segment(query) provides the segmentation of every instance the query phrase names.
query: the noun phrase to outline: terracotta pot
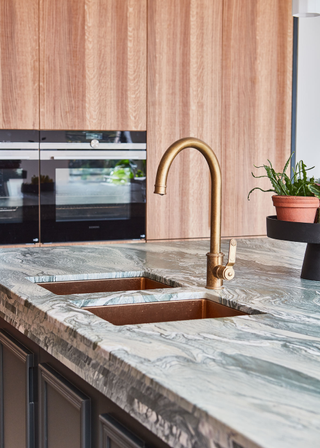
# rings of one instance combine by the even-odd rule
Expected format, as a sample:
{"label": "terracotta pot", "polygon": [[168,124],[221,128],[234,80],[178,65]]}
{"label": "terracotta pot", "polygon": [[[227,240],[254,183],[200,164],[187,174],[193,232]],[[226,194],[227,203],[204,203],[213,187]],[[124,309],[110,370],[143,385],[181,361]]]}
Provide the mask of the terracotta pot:
{"label": "terracotta pot", "polygon": [[300,222],[309,223],[313,223],[315,220],[317,209],[319,206],[319,199],[315,197],[311,196],[303,197],[305,196],[284,196],[274,195],[272,197],[273,203],[276,208],[277,214],[277,219],[283,221]]}

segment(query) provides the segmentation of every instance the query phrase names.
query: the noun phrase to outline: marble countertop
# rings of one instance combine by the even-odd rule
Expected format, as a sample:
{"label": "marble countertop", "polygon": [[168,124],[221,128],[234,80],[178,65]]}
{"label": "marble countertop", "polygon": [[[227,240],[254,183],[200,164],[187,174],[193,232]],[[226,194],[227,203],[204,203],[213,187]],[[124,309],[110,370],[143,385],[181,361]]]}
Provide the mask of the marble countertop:
{"label": "marble countertop", "polygon": [[[235,279],[225,283],[225,288],[218,292],[205,290],[207,241],[47,247],[39,248],[0,248],[0,316],[108,397],[172,447],[179,448],[199,447],[204,448],[274,448],[317,447],[320,443],[320,282],[299,279],[305,244],[263,239],[239,239]],[[114,326],[80,307],[93,305],[182,299],[187,300],[193,297],[206,297],[250,313],[246,316],[150,324]],[[164,281],[170,288],[138,292],[99,293],[58,296],[39,286],[36,282],[136,276],[142,275]],[[227,242],[223,242],[223,252],[227,253]]]}

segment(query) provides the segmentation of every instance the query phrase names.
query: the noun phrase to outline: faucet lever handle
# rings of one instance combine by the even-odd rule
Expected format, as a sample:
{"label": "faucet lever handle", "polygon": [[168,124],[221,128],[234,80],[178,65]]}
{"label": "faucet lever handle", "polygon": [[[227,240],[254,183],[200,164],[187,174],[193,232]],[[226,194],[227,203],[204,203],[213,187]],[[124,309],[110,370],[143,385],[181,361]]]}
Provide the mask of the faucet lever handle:
{"label": "faucet lever handle", "polygon": [[233,267],[235,263],[236,259],[236,251],[237,243],[235,239],[231,239],[230,241],[229,250],[228,261],[226,265],[227,266],[218,266],[217,268],[217,272],[218,278],[220,278],[226,280],[231,280],[234,278],[235,274]]}
{"label": "faucet lever handle", "polygon": [[231,239],[230,242],[229,249],[228,262],[226,265],[226,267],[231,267],[235,264],[236,258],[236,253],[237,243],[235,239]]}

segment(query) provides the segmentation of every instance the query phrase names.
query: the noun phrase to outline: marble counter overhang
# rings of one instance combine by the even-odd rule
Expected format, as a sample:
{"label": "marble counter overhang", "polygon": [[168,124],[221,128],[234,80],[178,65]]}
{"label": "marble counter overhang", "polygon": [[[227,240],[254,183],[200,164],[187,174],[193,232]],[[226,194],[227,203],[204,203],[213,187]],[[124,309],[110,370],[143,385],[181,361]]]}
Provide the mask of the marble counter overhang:
{"label": "marble counter overhang", "polygon": [[[305,245],[265,239],[238,240],[236,276],[221,292],[211,292],[205,289],[207,241],[85,246],[68,246],[37,248],[0,248],[0,314],[3,318],[116,403],[172,447],[246,447],[285,448],[318,446],[320,438],[320,283],[299,279]],[[188,298],[192,295],[212,297],[216,300],[244,310],[257,310],[264,313],[224,319],[160,323],[117,327],[81,309],[83,305]],[[99,277],[136,275],[143,272],[178,283],[182,287],[139,293],[103,293],[66,296],[57,296],[30,281],[39,279],[56,280]],[[223,252],[227,253],[227,242],[223,242]]]}

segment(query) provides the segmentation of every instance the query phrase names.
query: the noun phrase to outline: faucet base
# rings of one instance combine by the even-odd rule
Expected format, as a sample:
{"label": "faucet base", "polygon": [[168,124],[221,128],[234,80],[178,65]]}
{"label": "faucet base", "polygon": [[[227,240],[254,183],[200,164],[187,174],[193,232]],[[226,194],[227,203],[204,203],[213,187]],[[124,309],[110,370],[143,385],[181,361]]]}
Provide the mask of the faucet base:
{"label": "faucet base", "polygon": [[218,290],[223,288],[223,280],[219,278],[215,277],[214,273],[217,266],[221,266],[223,262],[223,260],[224,254],[220,252],[221,253],[215,254],[214,254],[210,252],[206,254],[207,258],[207,281],[206,288],[209,289],[213,289]]}

